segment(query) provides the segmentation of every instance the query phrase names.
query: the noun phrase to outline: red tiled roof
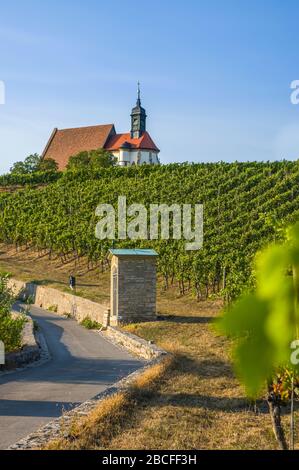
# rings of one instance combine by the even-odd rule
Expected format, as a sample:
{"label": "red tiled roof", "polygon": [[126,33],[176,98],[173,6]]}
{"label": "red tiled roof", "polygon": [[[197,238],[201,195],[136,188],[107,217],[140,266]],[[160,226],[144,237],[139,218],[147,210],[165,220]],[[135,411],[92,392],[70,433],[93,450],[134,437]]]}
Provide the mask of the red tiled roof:
{"label": "red tiled roof", "polygon": [[107,139],[115,134],[114,124],[109,124],[107,125],[100,125],[76,128],[64,129],[62,130],[54,129],[46,146],[42,155],[43,158],[53,158],[58,164],[59,170],[63,170],[66,166],[70,157],[77,154],[82,151],[88,151],[100,148],[104,148]]}
{"label": "red tiled roof", "polygon": [[140,138],[131,138],[130,133],[116,134],[110,137],[105,145],[105,149],[112,151],[117,150],[122,147],[122,145],[126,143],[130,144],[130,148],[153,150],[159,152],[159,150],[148,133],[149,132],[145,131]]}

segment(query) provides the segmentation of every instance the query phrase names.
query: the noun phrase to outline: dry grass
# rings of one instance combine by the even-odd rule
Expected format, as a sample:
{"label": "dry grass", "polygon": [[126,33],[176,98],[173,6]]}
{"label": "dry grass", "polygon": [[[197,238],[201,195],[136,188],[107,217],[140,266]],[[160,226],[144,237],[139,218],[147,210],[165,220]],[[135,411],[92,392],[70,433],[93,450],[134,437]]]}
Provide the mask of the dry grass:
{"label": "dry grass", "polygon": [[52,287],[67,292],[72,292],[69,288],[69,275],[75,275],[77,279],[77,295],[88,298],[91,300],[102,303],[109,303],[109,288],[110,278],[108,272],[99,275],[99,269],[88,269],[87,260],[82,258],[79,263],[71,260],[63,264],[59,256],[51,260],[47,254],[38,256],[36,252],[30,249],[18,251],[12,246],[0,244],[0,270],[11,273],[13,277],[25,281],[32,281],[45,286]]}
{"label": "dry grass", "polygon": [[146,370],[143,374],[138,377],[127,391],[122,391],[114,395],[103,400],[87,417],[74,419],[68,438],[63,438],[50,442],[43,450],[59,450],[66,449],[70,450],[89,449],[103,449],[107,448],[112,440],[123,431],[140,406],[144,406],[147,400],[153,393],[162,380],[165,374],[168,370],[173,368],[174,361],[172,357],[169,357],[162,362]]}
{"label": "dry grass", "polygon": [[[155,343],[174,353],[177,360],[175,366],[159,372],[151,387],[145,378],[145,384],[139,383],[139,395],[119,395],[109,399],[87,418],[84,424],[78,428],[74,427],[73,441],[61,441],[50,445],[62,448],[151,449],[273,449],[277,447],[272,431],[270,418],[265,401],[258,402],[255,411],[247,401],[242,388],[234,377],[229,360],[229,349],[227,341],[215,334],[211,327],[214,318],[220,313],[221,302],[196,302],[191,295],[180,297],[175,289],[170,289],[166,292],[158,289],[158,311],[161,317],[158,322],[130,325],[126,329]],[[15,254],[15,250],[2,247],[0,257],[0,270],[10,270],[16,277],[29,281],[35,279],[45,284],[65,290],[67,286],[68,275],[74,268],[73,264],[61,265],[60,259],[49,262],[47,257],[36,259],[36,255],[27,252]],[[78,284],[80,294],[100,302],[109,300],[109,274],[99,275],[95,271],[87,272],[86,262],[82,261],[81,267],[77,267]],[[295,442],[299,449],[298,435]],[[288,419],[287,414],[284,418],[285,425]]]}
{"label": "dry grass", "polygon": [[133,325],[127,328],[136,334],[154,341],[160,345],[175,352],[178,359],[178,367],[166,377],[159,391],[148,401],[147,406],[140,410],[138,417],[129,430],[113,439],[108,447],[122,449],[128,448],[143,449],[149,448],[168,449],[248,449],[275,448],[275,442],[272,436],[270,419],[266,407],[261,406],[257,415],[249,406],[242,389],[235,380],[229,364],[226,344],[223,339],[215,336],[211,331],[208,319],[212,318],[217,310],[214,305],[210,310],[206,307],[204,317],[186,317],[186,321],[180,316],[178,321],[174,318],[170,321],[163,321],[158,324],[142,325]]}

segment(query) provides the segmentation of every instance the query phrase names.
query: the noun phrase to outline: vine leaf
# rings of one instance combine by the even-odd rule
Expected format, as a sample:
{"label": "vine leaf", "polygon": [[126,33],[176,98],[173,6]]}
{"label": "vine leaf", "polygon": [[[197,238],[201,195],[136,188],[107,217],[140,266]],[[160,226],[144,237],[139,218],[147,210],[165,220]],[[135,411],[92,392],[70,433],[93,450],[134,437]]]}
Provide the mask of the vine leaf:
{"label": "vine leaf", "polygon": [[243,296],[232,307],[227,309],[217,325],[218,330],[228,336],[235,338],[233,354],[236,372],[245,386],[248,396],[255,398],[262,389],[266,381],[270,379],[279,366],[287,366],[294,369],[294,365],[290,363],[291,350],[290,345],[295,338],[298,326],[297,305],[297,287],[294,281],[294,273],[299,267],[299,225],[289,231],[289,237],[287,242],[279,245],[272,244],[256,256],[256,272],[257,286],[254,292]]}

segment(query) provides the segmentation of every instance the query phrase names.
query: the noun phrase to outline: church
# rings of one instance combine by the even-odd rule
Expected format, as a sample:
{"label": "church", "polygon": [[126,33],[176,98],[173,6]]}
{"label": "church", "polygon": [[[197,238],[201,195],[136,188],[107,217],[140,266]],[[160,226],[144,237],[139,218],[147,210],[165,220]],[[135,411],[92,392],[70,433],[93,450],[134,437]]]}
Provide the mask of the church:
{"label": "church", "polygon": [[138,82],[138,91],[136,105],[132,110],[131,115],[131,128],[130,132],[124,133],[116,133],[114,124],[108,124],[66,129],[54,129],[42,154],[42,158],[46,159],[49,158],[53,159],[57,162],[59,170],[64,170],[70,157],[77,154],[82,151],[90,151],[102,148],[110,152],[116,157],[118,165],[123,166],[147,164],[159,164],[159,150],[146,129],[146,110],[141,106],[140,89]]}

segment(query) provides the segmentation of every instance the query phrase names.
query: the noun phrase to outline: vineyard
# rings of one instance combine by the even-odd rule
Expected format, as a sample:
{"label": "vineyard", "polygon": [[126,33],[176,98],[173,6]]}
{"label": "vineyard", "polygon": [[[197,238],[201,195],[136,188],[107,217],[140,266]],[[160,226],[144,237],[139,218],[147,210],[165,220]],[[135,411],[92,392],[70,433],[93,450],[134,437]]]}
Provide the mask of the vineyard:
{"label": "vineyard", "polygon": [[0,176],[0,190],[7,188],[8,190],[12,186],[26,186],[24,185],[32,186],[44,184],[56,181],[63,175],[59,172],[47,171],[43,172],[37,172],[25,174],[17,174],[11,173],[5,174]]}
{"label": "vineyard", "polygon": [[255,282],[252,261],[256,252],[270,241],[284,238],[284,226],[299,219],[299,162],[282,161],[270,163],[237,163],[175,164],[153,167],[148,166],[104,169],[93,173],[81,171],[69,172],[39,180],[49,184],[36,189],[26,186],[14,193],[0,193],[0,241],[15,244],[16,248],[33,248],[41,252],[47,251],[49,256],[58,255],[64,261],[85,256],[90,264],[105,270],[108,266],[108,251],[111,246],[111,240],[100,241],[95,236],[95,227],[98,220],[95,210],[99,203],[112,203],[116,209],[119,195],[126,195],[128,204],[139,203],[147,206],[151,203],[180,204],[187,203],[191,204],[202,203],[204,207],[204,243],[201,251],[185,252],[185,240],[116,240],[115,247],[152,247],[159,253],[159,271],[164,280],[165,288],[174,283],[179,286],[181,294],[192,290],[199,300],[218,295],[229,301],[239,295],[241,291]]}

